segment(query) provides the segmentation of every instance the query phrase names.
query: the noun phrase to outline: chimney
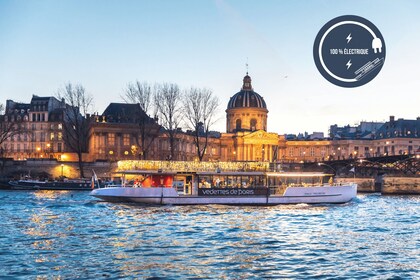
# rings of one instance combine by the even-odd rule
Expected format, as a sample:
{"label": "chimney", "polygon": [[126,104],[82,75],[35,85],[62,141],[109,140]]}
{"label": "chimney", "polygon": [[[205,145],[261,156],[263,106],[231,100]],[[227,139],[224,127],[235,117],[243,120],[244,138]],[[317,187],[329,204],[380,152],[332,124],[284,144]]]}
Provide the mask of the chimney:
{"label": "chimney", "polygon": [[395,120],[395,116],[390,116],[390,121],[392,124]]}

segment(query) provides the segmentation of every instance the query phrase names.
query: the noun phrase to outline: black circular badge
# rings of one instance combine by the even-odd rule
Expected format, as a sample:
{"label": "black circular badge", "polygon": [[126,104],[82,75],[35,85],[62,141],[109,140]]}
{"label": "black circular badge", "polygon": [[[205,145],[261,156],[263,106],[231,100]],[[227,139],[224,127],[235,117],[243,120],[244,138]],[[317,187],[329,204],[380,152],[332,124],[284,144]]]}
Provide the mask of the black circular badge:
{"label": "black circular badge", "polygon": [[323,77],[335,85],[343,87],[356,87],[364,85],[374,79],[381,69],[384,63],[386,51],[384,39],[378,29],[369,21],[359,16],[348,15],[338,17],[333,19],[323,26],[316,37],[313,49],[313,54],[316,66]]}

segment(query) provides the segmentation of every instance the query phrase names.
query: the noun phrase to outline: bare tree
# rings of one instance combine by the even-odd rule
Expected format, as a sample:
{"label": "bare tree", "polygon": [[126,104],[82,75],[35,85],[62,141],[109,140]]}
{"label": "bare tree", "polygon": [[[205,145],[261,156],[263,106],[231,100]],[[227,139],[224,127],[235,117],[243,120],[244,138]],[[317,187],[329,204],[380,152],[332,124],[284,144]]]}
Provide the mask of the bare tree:
{"label": "bare tree", "polygon": [[182,103],[181,105],[182,96],[178,85],[173,83],[164,83],[162,84],[156,85],[156,90],[154,96],[154,102],[158,118],[161,124],[165,130],[168,136],[170,145],[170,159],[175,159],[175,146],[176,136],[178,132],[177,128],[178,128],[182,120]]}
{"label": "bare tree", "polygon": [[126,103],[139,103],[140,107],[144,110],[144,112],[150,115],[150,111],[152,106],[152,100],[154,87],[152,87],[149,83],[136,81],[135,83],[129,83],[122,98]]}
{"label": "bare tree", "polygon": [[215,115],[219,105],[219,101],[217,97],[213,95],[212,91],[209,89],[192,87],[184,93],[183,100],[183,105],[186,123],[189,128],[193,131],[194,141],[196,148],[197,155],[200,161],[202,161],[207,148],[210,128],[216,121],[215,119]]}
{"label": "bare tree", "polygon": [[125,102],[130,103],[138,103],[142,111],[137,112],[138,116],[136,118],[138,122],[139,128],[139,135],[135,137],[137,144],[141,149],[141,159],[147,159],[149,151],[154,141],[159,135],[160,126],[156,122],[155,118],[150,118],[153,103],[152,102],[155,87],[152,86],[146,82],[141,82],[137,81],[134,83],[129,83],[125,91],[125,95],[121,96]]}
{"label": "bare tree", "polygon": [[89,120],[86,118],[93,101],[92,96],[87,93],[86,92],[84,87],[80,85],[73,86],[71,83],[67,83],[63,89],[58,90],[57,97],[64,102],[63,107],[63,119],[64,132],[63,139],[68,150],[77,154],[80,173],[80,178],[84,177],[82,153],[87,152],[88,146]]}

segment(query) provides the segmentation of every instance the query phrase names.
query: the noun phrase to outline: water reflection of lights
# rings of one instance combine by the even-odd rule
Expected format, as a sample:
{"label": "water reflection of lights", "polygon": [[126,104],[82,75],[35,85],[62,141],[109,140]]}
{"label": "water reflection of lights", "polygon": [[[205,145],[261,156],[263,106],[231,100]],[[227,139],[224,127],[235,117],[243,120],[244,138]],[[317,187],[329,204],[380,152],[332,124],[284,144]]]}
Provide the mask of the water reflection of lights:
{"label": "water reflection of lights", "polygon": [[37,191],[33,192],[33,194],[36,198],[41,199],[53,199],[57,198],[61,196],[69,193],[69,191],[62,191],[44,190],[39,190],[41,191]]}
{"label": "water reflection of lights", "polygon": [[53,220],[57,218],[57,216],[52,215],[51,211],[44,209],[40,209],[37,213],[33,213],[31,217],[30,218],[31,223],[29,227],[27,228],[25,233],[31,236],[36,236],[40,237],[44,236],[48,236],[50,233],[47,228],[47,225],[52,224]]}

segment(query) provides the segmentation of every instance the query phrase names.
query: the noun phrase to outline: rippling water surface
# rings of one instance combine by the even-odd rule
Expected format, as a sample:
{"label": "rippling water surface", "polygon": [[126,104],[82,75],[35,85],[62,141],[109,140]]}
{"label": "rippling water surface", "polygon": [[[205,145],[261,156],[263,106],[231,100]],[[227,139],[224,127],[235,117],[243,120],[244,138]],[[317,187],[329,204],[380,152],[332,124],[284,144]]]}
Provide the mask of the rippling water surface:
{"label": "rippling water surface", "polygon": [[0,191],[0,278],[47,279],[147,278],[151,277],[177,279],[201,278],[237,279],[284,278],[342,278],[413,279],[420,278],[420,197],[403,196],[359,195],[357,199],[348,204],[316,206],[302,205],[266,207],[192,206],[141,207],[135,205],[101,202],[89,196],[87,192],[23,191]]}

